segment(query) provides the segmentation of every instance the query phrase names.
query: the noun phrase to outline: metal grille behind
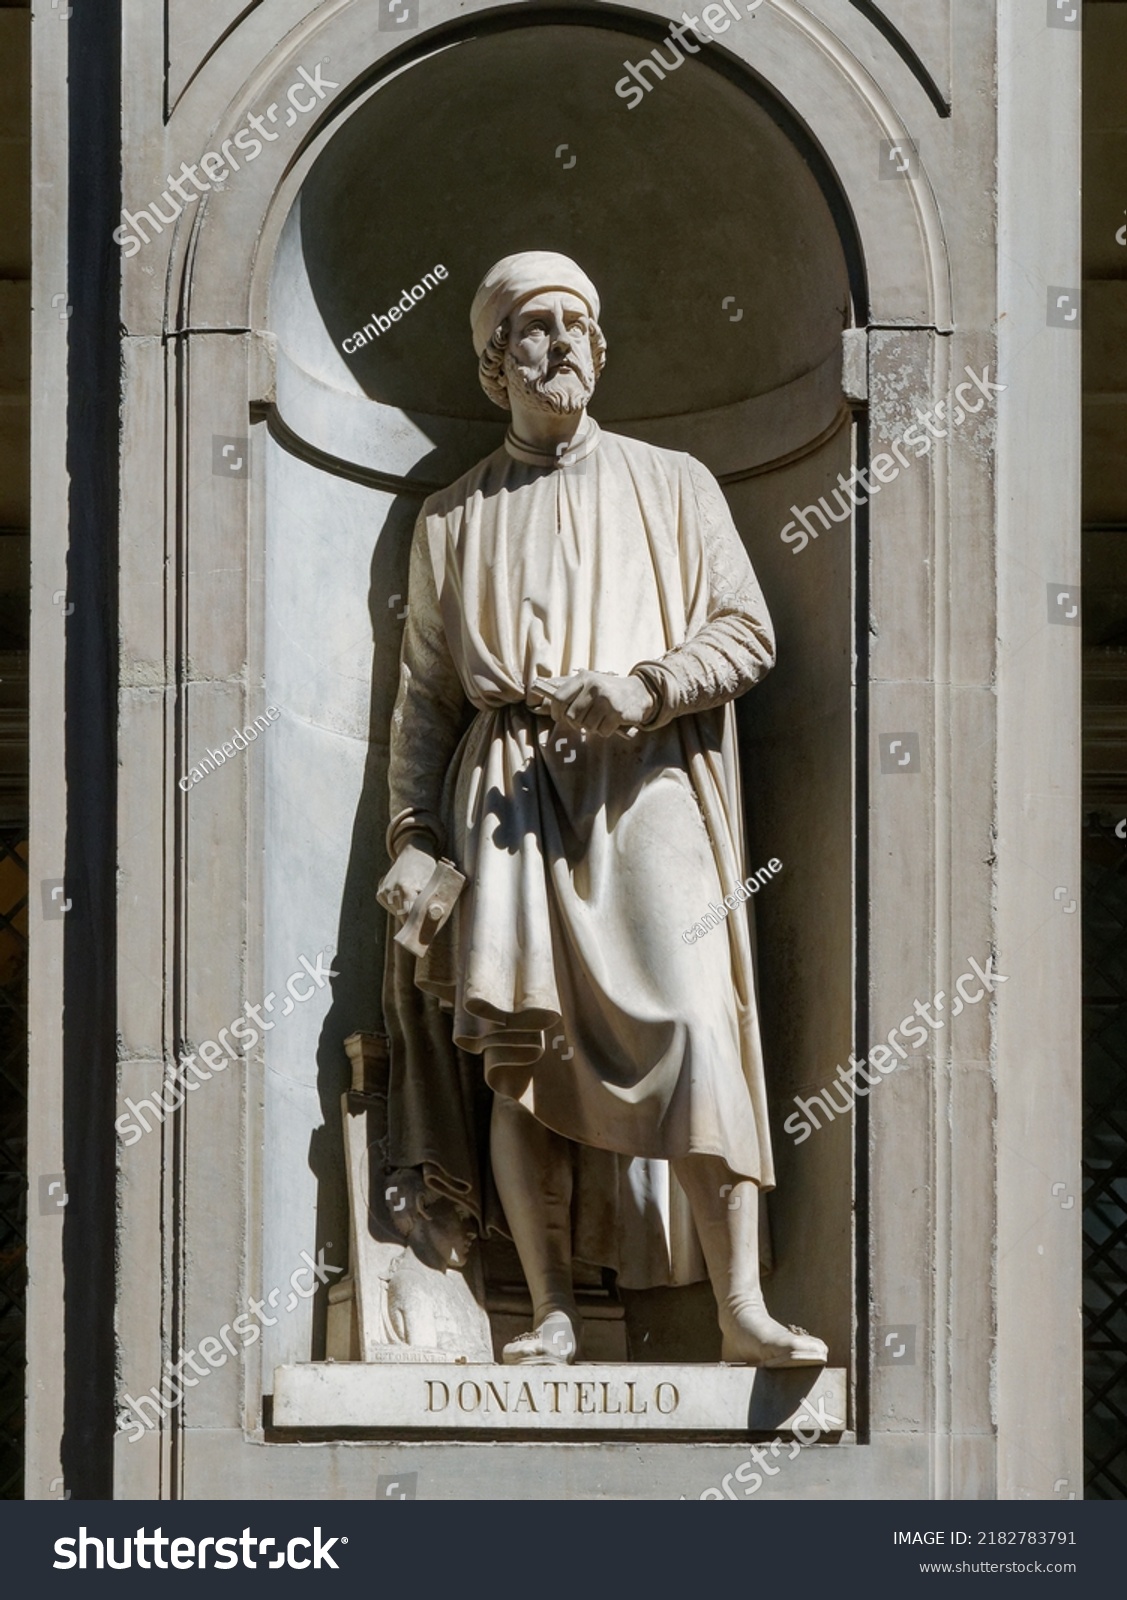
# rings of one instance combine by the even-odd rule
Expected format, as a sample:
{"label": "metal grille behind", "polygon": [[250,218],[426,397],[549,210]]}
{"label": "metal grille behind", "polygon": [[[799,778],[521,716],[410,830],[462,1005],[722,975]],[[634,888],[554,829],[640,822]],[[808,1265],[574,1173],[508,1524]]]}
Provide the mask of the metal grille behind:
{"label": "metal grille behind", "polygon": [[1127,842],[1116,838],[1113,824],[1091,817],[1084,840],[1083,936],[1084,942],[1084,1218],[1085,1416],[1086,1496],[1092,1499],[1127,1499]]}

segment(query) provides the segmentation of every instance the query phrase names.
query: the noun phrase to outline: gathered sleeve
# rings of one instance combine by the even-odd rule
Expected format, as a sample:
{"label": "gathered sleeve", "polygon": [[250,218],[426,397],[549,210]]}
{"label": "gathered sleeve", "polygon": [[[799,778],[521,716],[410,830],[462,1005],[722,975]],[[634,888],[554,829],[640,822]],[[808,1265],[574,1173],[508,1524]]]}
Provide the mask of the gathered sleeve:
{"label": "gathered sleeve", "polygon": [[393,861],[409,841],[442,855],[447,848],[442,802],[443,788],[457,745],[472,713],[451,655],[441,614],[427,538],[425,507],[415,526],[410,559],[408,606],[401,653],[398,691],[391,724],[389,773],[390,813],[386,847]]}
{"label": "gathered sleeve", "polygon": [[701,712],[740,696],[767,674],[775,660],[774,631],[763,595],[718,483],[700,463],[688,459],[689,483],[699,517],[704,557],[703,581],[707,586],[706,621],[689,639],[657,660],[638,663],[633,670],[654,694],[657,705],[645,726],[659,728],[685,713]]}

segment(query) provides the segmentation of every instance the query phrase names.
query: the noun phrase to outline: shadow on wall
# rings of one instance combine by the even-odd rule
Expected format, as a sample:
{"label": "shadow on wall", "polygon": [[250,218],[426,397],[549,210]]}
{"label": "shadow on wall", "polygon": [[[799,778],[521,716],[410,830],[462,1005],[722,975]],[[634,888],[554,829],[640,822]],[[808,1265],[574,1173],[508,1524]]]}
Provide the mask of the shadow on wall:
{"label": "shadow on wall", "polygon": [[[422,500],[406,493],[394,498],[373,549],[368,605],[373,639],[368,743],[361,790],[356,809],[340,905],[331,1002],[317,1047],[317,1079],[322,1121],[309,1138],[309,1165],[317,1184],[317,1244],[349,1238],[341,1120],[341,1096],[350,1084],[350,1071],[341,1042],[354,1031],[385,1033],[381,995],[388,928],[387,915],[375,900],[375,890],[389,863],[385,843],[389,808],[387,778],[390,724],[398,685],[398,664],[406,597],[411,536]],[[314,1359],[323,1355],[328,1302],[326,1289],[320,1289],[314,1307]],[[383,1236],[393,1243],[398,1237],[385,1218]]]}

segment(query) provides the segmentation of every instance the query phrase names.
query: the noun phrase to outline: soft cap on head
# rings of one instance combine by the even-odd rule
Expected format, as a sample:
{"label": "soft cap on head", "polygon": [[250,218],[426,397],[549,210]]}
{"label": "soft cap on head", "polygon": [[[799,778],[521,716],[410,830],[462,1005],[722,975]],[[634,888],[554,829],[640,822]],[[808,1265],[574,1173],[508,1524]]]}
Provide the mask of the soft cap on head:
{"label": "soft cap on head", "polygon": [[480,357],[494,331],[519,304],[535,293],[552,290],[570,292],[584,301],[593,317],[597,320],[600,307],[599,295],[594,285],[578,265],[568,257],[554,252],[530,251],[509,256],[496,263],[485,276],[474,298],[470,315],[475,351]]}

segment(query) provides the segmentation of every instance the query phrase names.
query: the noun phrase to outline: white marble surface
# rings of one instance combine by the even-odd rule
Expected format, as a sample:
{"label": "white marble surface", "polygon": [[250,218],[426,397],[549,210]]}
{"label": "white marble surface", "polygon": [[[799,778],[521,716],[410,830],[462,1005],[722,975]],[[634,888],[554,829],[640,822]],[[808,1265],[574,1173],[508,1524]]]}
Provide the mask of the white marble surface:
{"label": "white marble surface", "polygon": [[456,1430],[475,1434],[538,1431],[603,1435],[694,1431],[703,1434],[792,1433],[796,1431],[832,1438],[843,1431],[847,1417],[845,1369],[769,1371],[743,1366],[641,1363],[534,1366],[468,1365],[452,1369],[449,1365],[373,1366],[360,1363],[309,1363],[278,1368],[275,1373],[273,1422],[277,1429]]}

